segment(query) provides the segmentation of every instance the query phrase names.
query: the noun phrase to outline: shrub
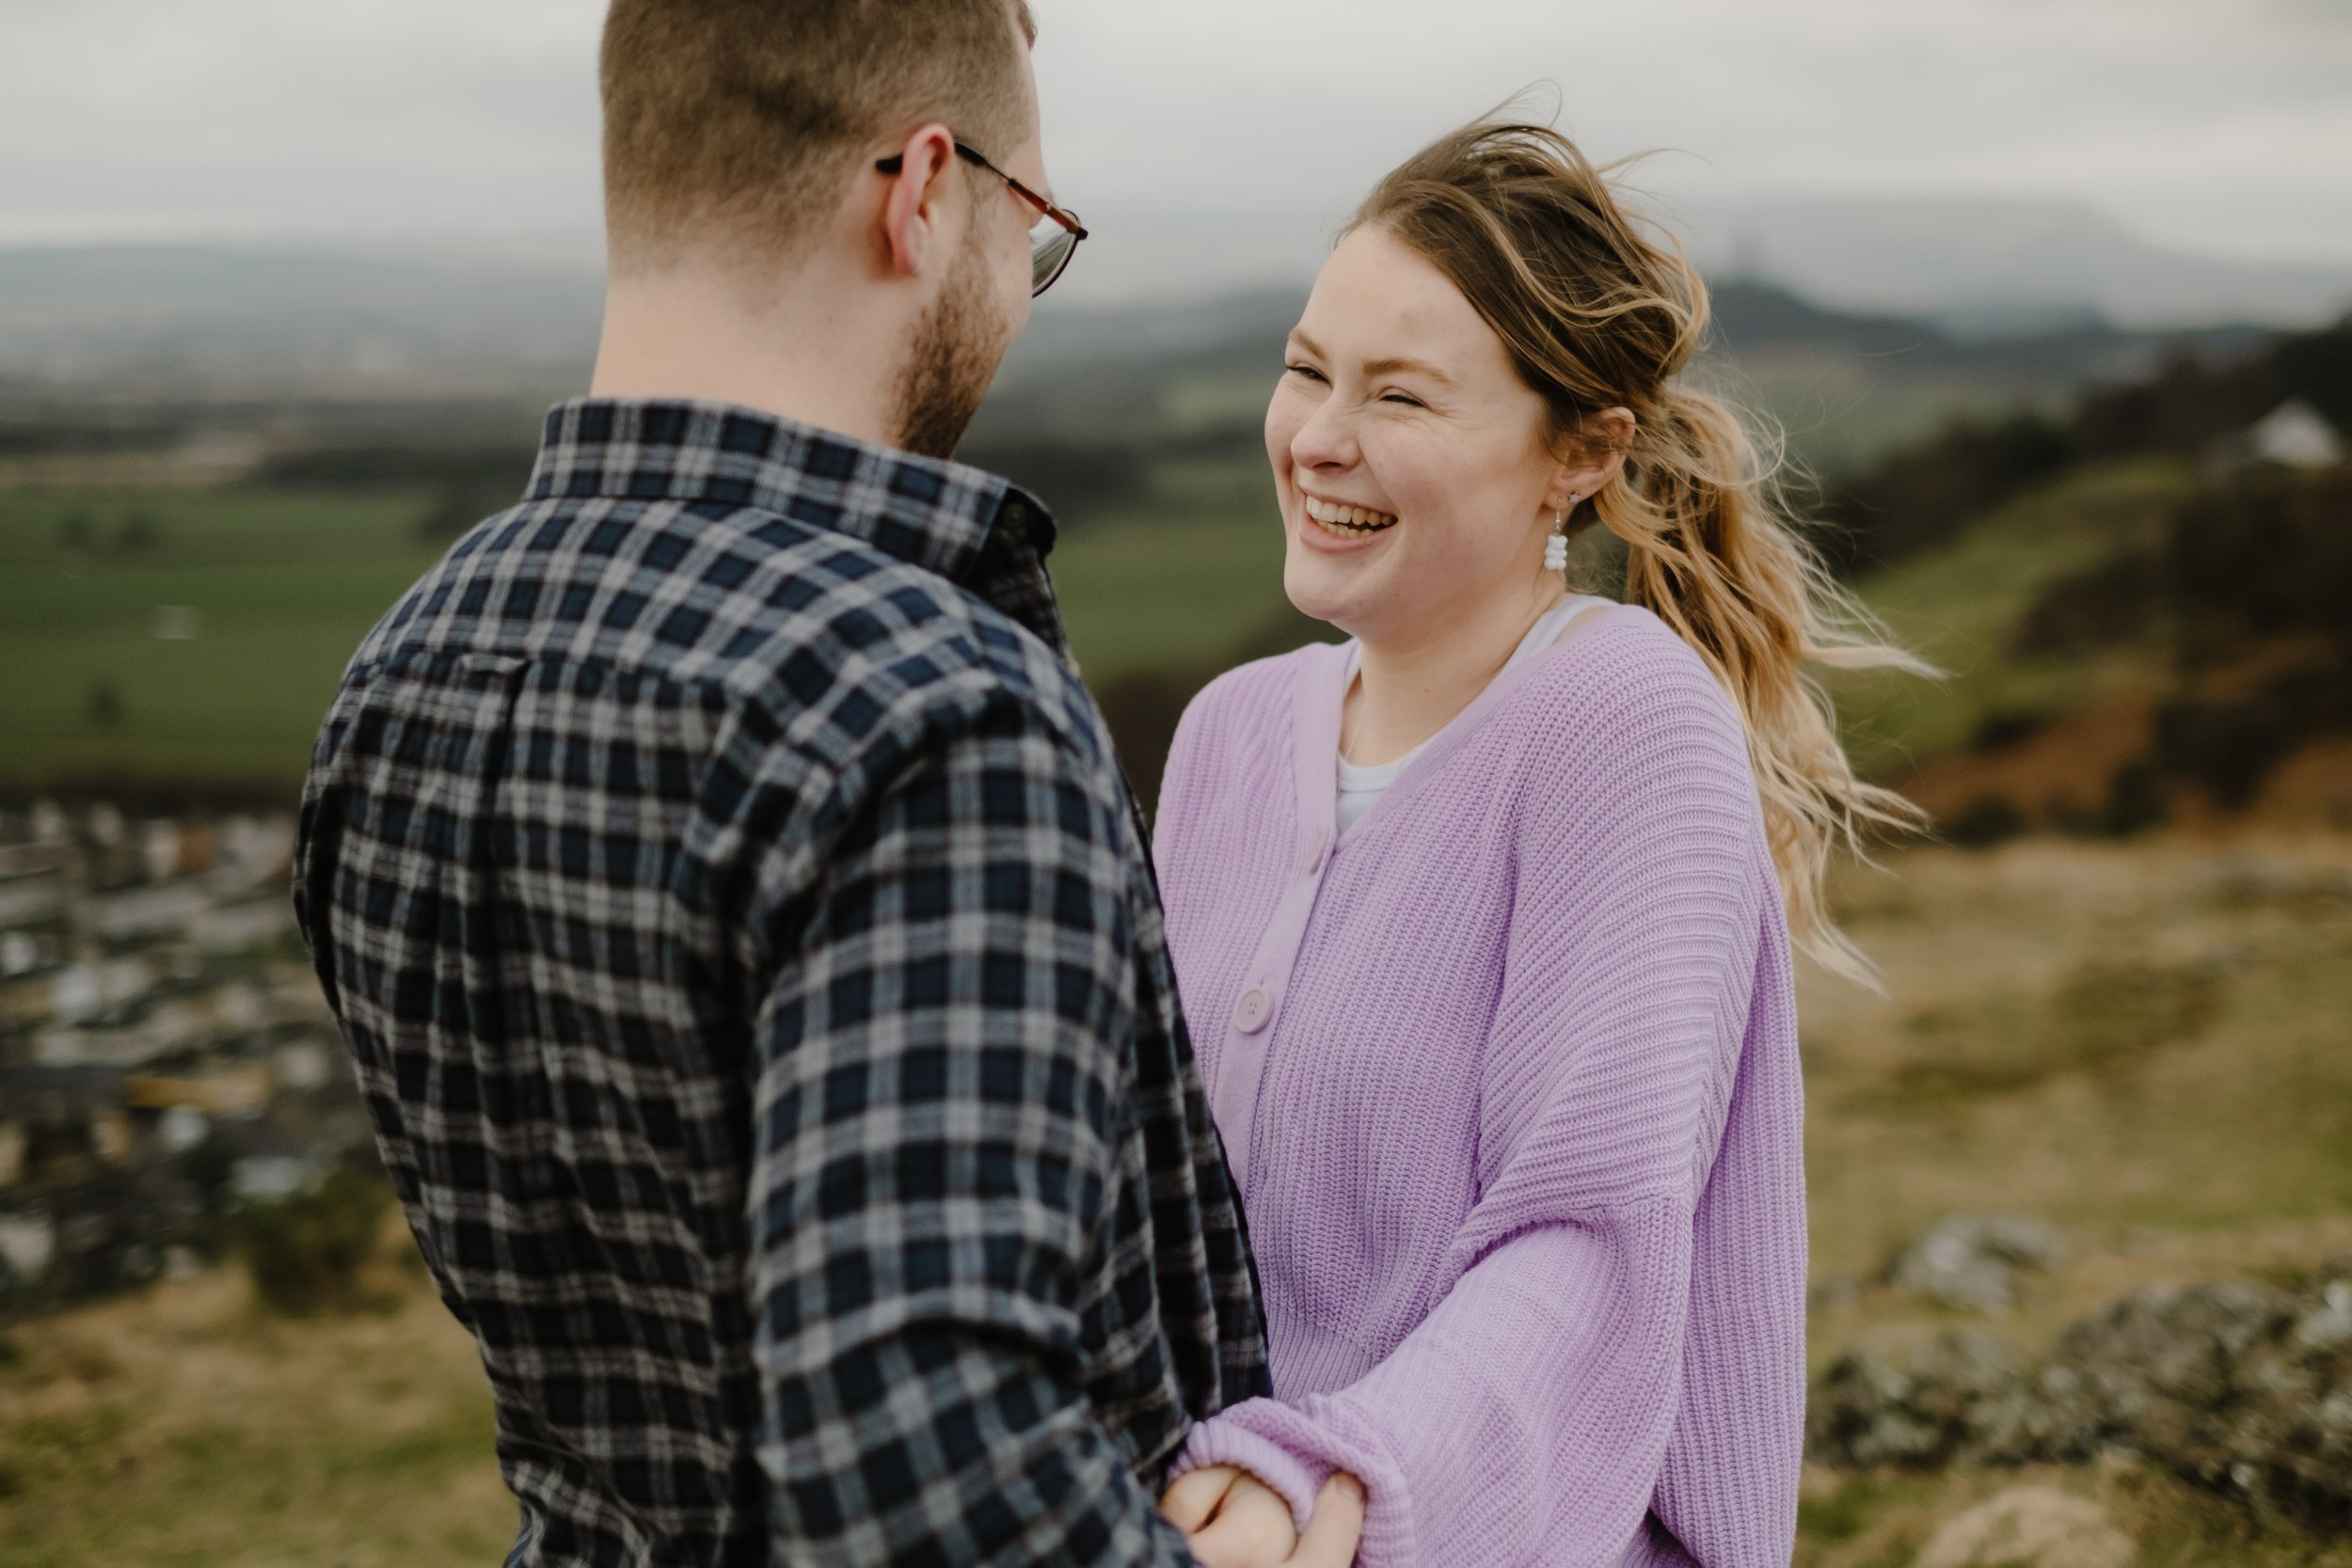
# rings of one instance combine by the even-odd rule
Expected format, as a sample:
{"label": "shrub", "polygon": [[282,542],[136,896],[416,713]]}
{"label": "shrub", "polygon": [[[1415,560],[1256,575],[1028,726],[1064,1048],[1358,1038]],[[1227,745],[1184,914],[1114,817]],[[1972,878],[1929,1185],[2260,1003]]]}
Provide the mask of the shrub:
{"label": "shrub", "polygon": [[85,711],[90,727],[102,731],[109,731],[119,725],[124,716],[124,701],[119,687],[112,680],[102,679],[90,685],[85,699]]}
{"label": "shrub", "polygon": [[151,551],[161,544],[162,534],[160,523],[152,513],[141,510],[131,513],[122,522],[117,535],[117,547],[123,554],[144,554]]}
{"label": "shrub", "polygon": [[2126,837],[2160,824],[2166,816],[2166,802],[2158,771],[2144,757],[2123,765],[2112,775],[2094,827],[2107,836]]}
{"label": "shrub", "polygon": [[2002,795],[1987,795],[1979,797],[1944,826],[1943,834],[1949,843],[1962,847],[1988,847],[2024,833],[2027,824],[2022,812],[2012,800]]}
{"label": "shrub", "polygon": [[2259,466],[2217,483],[2183,506],[2171,524],[2162,570],[2185,634],[2184,652],[2192,665],[2224,662],[2239,647],[2283,634],[2310,631],[2343,642],[2346,626],[2344,606],[2352,602],[2352,467],[2304,473]]}
{"label": "shrub", "polygon": [[2133,552],[2053,581],[2044,588],[2015,631],[2011,651],[2020,655],[2081,653],[2105,648],[2140,637],[2156,622],[2164,600],[2159,562],[2153,554]]}
{"label": "shrub", "polygon": [[355,1166],[341,1166],[311,1188],[278,1200],[242,1200],[230,1213],[228,1224],[230,1249],[245,1263],[260,1299],[273,1310],[294,1316],[363,1304],[359,1275],[374,1255],[391,1194],[378,1175]]}
{"label": "shrub", "polygon": [[1900,560],[1954,538],[1977,518],[2036,483],[2062,472],[2075,457],[2069,431],[2056,420],[2029,412],[1991,423],[1963,420],[1925,442],[1894,454],[1867,472],[1851,476],[1828,489],[1819,511],[1825,530],[1820,543],[1832,566],[1842,572]]}
{"label": "shrub", "polygon": [[2050,714],[2032,710],[2000,710],[1983,715],[1972,732],[1970,749],[1981,752],[2003,750],[2031,738],[2048,729]]}

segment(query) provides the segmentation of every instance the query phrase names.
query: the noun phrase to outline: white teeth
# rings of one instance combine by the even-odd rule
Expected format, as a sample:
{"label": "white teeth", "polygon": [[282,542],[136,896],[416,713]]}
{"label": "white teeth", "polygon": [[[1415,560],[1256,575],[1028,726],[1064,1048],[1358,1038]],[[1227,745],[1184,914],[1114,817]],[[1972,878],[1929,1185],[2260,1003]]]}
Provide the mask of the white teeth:
{"label": "white teeth", "polygon": [[1384,530],[1398,521],[1393,515],[1310,497],[1305,499],[1305,509],[1311,519],[1330,531],[1347,537],[1358,537]]}

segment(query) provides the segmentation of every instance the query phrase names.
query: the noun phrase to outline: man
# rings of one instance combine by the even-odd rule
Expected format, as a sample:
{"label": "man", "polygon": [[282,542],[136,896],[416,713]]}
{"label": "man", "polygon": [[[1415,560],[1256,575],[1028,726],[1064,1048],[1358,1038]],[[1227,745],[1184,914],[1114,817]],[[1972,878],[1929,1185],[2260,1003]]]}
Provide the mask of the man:
{"label": "man", "polygon": [[[523,503],[476,528],[395,607],[357,653],[315,750],[295,874],[302,924],[358,1066],[388,1167],[445,1300],[476,1336],[497,1396],[499,1458],[522,1508],[516,1564],[1186,1563],[1186,1544],[1152,1496],[1192,1420],[1267,1387],[1248,1245],[1176,1009],[1143,843],[1097,714],[1070,670],[1043,562],[1052,528],[1039,506],[1000,480],[945,462],[1016,332],[1082,232],[1046,193],[1024,8],[991,0],[616,0],[602,54],[612,290],[593,395],[557,407]],[[1352,1553],[1361,1497],[1335,1481],[1295,1559],[1340,1568]]]}

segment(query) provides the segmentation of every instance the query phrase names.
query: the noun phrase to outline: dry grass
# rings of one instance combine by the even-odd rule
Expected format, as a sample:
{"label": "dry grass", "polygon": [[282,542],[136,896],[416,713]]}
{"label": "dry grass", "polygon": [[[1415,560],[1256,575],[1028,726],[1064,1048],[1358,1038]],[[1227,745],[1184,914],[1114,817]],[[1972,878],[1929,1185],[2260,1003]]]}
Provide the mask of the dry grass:
{"label": "dry grass", "polygon": [[1897,1244],[1947,1212],[1997,1210],[2028,1212],[2071,1229],[2091,1250],[2235,1229],[2335,1226],[2352,1214],[2352,1053],[2344,1050],[2352,984],[2352,841],[2110,846],[2037,840],[1981,854],[1929,850],[1899,857],[1886,876],[1858,871],[1844,878],[1838,899],[1855,934],[1885,968],[1889,994],[1883,999],[1813,974],[1804,980],[1816,1278],[1866,1274]]}
{"label": "dry grass", "polygon": [[[1802,982],[1808,1082],[1816,1367],[1855,1342],[1916,1343],[1962,1323],[2037,1346],[2096,1307],[2156,1280],[2251,1274],[2284,1281],[2352,1246],[2352,839],[2231,840],[2126,845],[2026,841],[1989,853],[1928,850],[1895,857],[1888,875],[1849,873],[1837,891],[1847,920],[1887,974],[1885,998],[1808,974]],[[1900,1568],[1947,1557],[2010,1508],[2030,1534],[2032,1508],[2058,1493],[2096,1502],[2137,1568],[2352,1566],[2352,1547],[2262,1531],[2235,1509],[2146,1470],[2112,1464],[2098,1470],[1807,1476],[1801,1568]],[[1892,1252],[1942,1216],[1958,1212],[2026,1213],[2062,1228],[2074,1259],[2048,1276],[2028,1276],[2016,1311],[1999,1320],[1966,1319],[1882,1283]],[[2046,1568],[2103,1568],[2106,1535],[2082,1529],[2021,1559]]]}
{"label": "dry grass", "polygon": [[515,1512],[491,1459],[491,1402],[469,1339],[435,1299],[417,1270],[386,1267],[377,1310],[310,1320],[279,1320],[259,1311],[242,1276],[220,1270],[161,1285],[143,1295],[14,1326],[0,1376],[0,1560],[12,1567],[275,1568],[307,1563],[347,1568],[422,1568],[500,1561],[514,1535]]}

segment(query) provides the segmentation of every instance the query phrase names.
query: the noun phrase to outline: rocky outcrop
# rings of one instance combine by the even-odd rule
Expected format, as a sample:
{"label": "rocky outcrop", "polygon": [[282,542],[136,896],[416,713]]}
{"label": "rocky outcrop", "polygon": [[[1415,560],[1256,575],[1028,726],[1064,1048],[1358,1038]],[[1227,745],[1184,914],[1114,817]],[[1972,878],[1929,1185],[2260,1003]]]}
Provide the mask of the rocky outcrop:
{"label": "rocky outcrop", "polygon": [[1958,1215],[1946,1219],[1914,1241],[1888,1267],[1887,1279],[1897,1287],[1917,1291],[1945,1306],[1997,1315],[2012,1306],[2019,1272],[2047,1273],[2058,1267],[2068,1256],[2065,1242],[2051,1226],[2026,1217]]}
{"label": "rocky outcrop", "polygon": [[1826,1463],[1864,1466],[2086,1461],[2110,1449],[2135,1453],[2198,1485],[2238,1498],[2260,1514],[2327,1534],[2352,1534],[2352,1268],[2345,1267],[2297,1291],[2240,1279],[2162,1285],[2141,1291],[2074,1324],[2037,1361],[1982,1334],[1951,1334],[1906,1355],[1862,1348],[1838,1358],[1816,1388],[1810,1418],[1812,1452]]}

